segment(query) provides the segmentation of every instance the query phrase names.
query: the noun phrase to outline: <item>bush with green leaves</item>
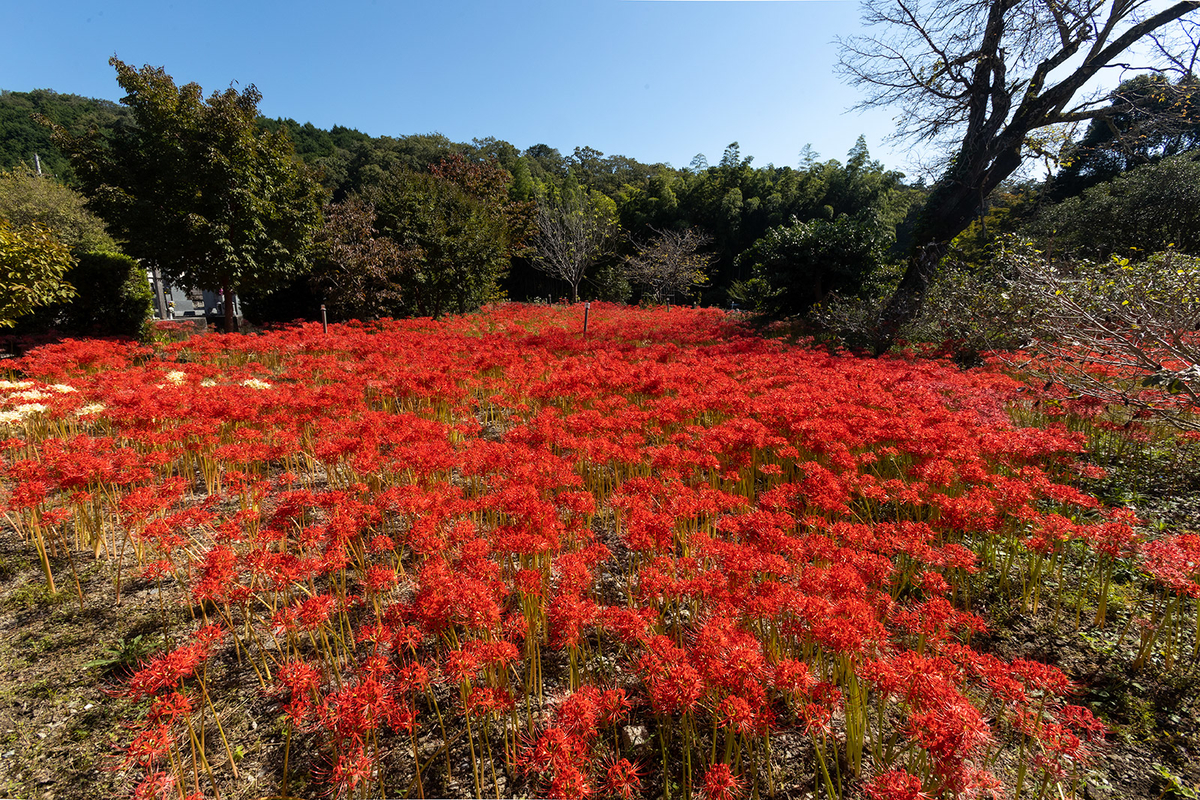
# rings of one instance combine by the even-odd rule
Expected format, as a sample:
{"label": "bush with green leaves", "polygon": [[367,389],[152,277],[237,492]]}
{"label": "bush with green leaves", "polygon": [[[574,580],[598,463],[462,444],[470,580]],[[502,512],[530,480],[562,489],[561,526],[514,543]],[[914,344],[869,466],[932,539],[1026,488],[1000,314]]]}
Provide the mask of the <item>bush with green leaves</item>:
{"label": "bush with green leaves", "polygon": [[153,295],[145,269],[129,256],[111,252],[88,252],[78,256],[76,264],[63,276],[76,290],[75,296],[40,308],[18,322],[15,332],[19,334],[38,334],[50,331],[73,335],[142,337],[153,306]]}
{"label": "bush with green leaves", "polygon": [[739,268],[750,271],[751,279],[734,284],[729,294],[755,310],[774,316],[788,316],[803,313],[832,294],[843,296],[859,295],[870,275],[882,266],[891,235],[871,213],[852,216],[843,214],[831,220],[819,219],[803,222],[794,219],[791,224],[773,228],[738,257]]}
{"label": "bush with green leaves", "polygon": [[5,217],[0,217],[0,328],[13,326],[17,318],[31,313],[38,308],[69,299],[75,294],[64,274],[76,263],[67,246],[61,243],[47,227],[36,223],[17,229]]}
{"label": "bush with green leaves", "polygon": [[1134,169],[1042,211],[1032,228],[1047,250],[1093,258],[1107,258],[1111,253],[1137,258],[1170,248],[1200,255],[1200,159],[1192,153],[1163,159]]}

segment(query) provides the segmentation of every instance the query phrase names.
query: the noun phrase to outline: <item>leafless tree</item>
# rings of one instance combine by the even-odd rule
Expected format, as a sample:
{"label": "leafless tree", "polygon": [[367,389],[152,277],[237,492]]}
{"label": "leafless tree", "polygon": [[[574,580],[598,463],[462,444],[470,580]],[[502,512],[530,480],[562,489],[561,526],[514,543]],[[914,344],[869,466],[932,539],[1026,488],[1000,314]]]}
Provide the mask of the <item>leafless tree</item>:
{"label": "leafless tree", "polygon": [[579,286],[588,271],[615,240],[619,229],[615,216],[615,210],[593,200],[584,192],[564,193],[554,198],[539,199],[536,218],[538,228],[532,265],[537,269],[570,285],[573,303],[579,301]]}
{"label": "leafless tree", "polygon": [[[950,157],[947,168],[932,190],[916,230],[908,267],[880,322],[877,349],[889,348],[899,327],[918,313],[921,299],[954,237],[968,226],[985,197],[1020,166],[1028,134],[1051,125],[1094,119],[1111,108],[1104,97],[1086,95],[1087,86],[1107,67],[1128,71],[1147,70],[1182,75],[1192,67],[1200,43],[1188,15],[1200,8],[1200,0],[1167,3],[1153,0],[863,0],[863,18],[870,32],[841,40],[840,68],[851,82],[867,89],[860,107],[899,106],[897,137],[946,145]],[[1161,51],[1144,65],[1133,62],[1139,42]]]}
{"label": "leafless tree", "polygon": [[699,251],[712,242],[712,237],[697,228],[690,228],[684,231],[651,229],[656,235],[648,242],[633,241],[634,254],[626,257],[626,274],[631,281],[646,288],[656,302],[662,302],[677,292],[685,293],[707,281],[706,271],[714,256]]}

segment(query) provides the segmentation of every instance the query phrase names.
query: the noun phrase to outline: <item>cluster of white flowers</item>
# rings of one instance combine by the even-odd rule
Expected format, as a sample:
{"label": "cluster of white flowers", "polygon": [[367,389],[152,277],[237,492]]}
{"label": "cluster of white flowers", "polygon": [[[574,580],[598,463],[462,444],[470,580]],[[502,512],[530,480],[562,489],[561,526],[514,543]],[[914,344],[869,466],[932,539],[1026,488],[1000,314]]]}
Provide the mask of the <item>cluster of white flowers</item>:
{"label": "cluster of white flowers", "polygon": [[270,383],[253,378],[250,378],[242,381],[241,385],[247,387],[257,389],[269,389],[273,387]]}
{"label": "cluster of white flowers", "polygon": [[184,371],[177,370],[167,373],[165,379],[170,383],[176,385],[181,385],[186,381],[187,375]]}
{"label": "cluster of white flowers", "polygon": [[0,424],[12,425],[20,423],[27,417],[33,414],[44,412],[46,408],[45,404],[33,403],[25,403],[0,412]]}
{"label": "cluster of white flowers", "polygon": [[101,411],[106,407],[101,403],[90,403],[81,407],[75,412],[77,416],[81,417],[95,415]]}
{"label": "cluster of white flowers", "polygon": [[33,380],[12,381],[8,380],[0,380],[0,406],[9,406],[0,412],[0,426],[21,424],[30,415],[44,413],[48,407],[40,401],[53,397],[55,393],[60,394],[72,393],[77,391],[74,387],[64,384],[44,385],[39,387]]}

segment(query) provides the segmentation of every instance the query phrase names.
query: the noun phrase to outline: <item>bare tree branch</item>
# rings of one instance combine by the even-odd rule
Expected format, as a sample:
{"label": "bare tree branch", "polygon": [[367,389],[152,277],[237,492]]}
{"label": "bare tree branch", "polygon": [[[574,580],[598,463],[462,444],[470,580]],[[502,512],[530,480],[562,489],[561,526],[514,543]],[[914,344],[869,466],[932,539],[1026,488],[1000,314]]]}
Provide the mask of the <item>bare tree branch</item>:
{"label": "bare tree branch", "polygon": [[685,293],[707,281],[706,269],[713,259],[712,255],[698,252],[712,242],[712,237],[695,227],[683,231],[650,229],[657,235],[648,242],[633,242],[635,253],[626,258],[626,273],[631,281],[646,288],[656,302],[663,302],[677,292]]}

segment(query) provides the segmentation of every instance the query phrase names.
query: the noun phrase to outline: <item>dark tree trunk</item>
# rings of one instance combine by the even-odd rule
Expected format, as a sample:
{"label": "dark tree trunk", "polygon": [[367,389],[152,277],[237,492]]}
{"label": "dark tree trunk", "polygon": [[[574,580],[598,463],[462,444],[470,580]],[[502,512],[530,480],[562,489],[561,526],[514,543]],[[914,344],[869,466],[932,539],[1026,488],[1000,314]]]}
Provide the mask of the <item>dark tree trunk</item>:
{"label": "dark tree trunk", "polygon": [[977,214],[981,201],[1020,165],[1020,149],[1018,144],[1003,149],[994,158],[988,150],[980,148],[975,156],[959,155],[934,187],[922,210],[916,227],[905,273],[877,322],[874,349],[878,356],[891,349],[901,328],[915,319],[921,311],[926,291],[935,279],[949,251],[952,240],[966,229]]}
{"label": "dark tree trunk", "polygon": [[236,332],[237,328],[237,324],[236,317],[234,313],[234,294],[227,280],[222,282],[222,288],[224,315],[224,333]]}

